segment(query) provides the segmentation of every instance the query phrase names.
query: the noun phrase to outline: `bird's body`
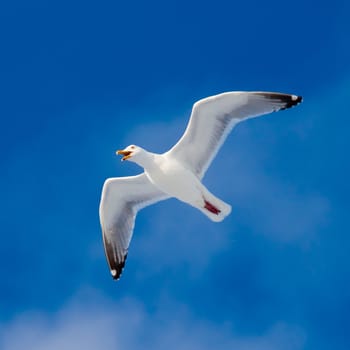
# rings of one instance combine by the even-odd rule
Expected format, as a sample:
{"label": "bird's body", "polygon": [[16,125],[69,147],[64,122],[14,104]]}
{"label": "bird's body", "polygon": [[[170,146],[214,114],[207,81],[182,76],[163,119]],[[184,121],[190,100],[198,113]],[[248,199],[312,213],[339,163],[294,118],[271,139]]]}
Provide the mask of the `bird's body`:
{"label": "bird's body", "polygon": [[[154,154],[143,150],[144,156],[150,160],[144,167],[145,173],[150,182],[161,191],[170,197],[176,198],[202,211],[213,221],[222,221],[227,214],[231,211],[231,207],[218,199],[211,194],[201,182],[199,178],[189,169],[185,165],[168,153],[162,154]],[[212,212],[217,210],[216,215]]]}
{"label": "bird's body", "polygon": [[135,218],[138,210],[153,203],[170,197],[174,197],[198,209],[214,222],[222,221],[231,211],[231,206],[216,197],[202,184],[201,180],[215,155],[233,127],[239,122],[249,118],[289,108],[301,102],[301,97],[287,94],[264,92],[229,92],[206,98],[194,104],[189,124],[184,134],[177,144],[164,154],[157,154],[149,152],[137,146],[132,145],[117,153],[123,155],[123,160],[130,160],[143,167],[145,173],[130,177],[107,179],[103,188],[100,206],[100,217],[106,254],[113,278],[118,279],[124,266],[134,226]]}
{"label": "bird's body", "polygon": [[179,161],[170,157],[166,157],[166,155],[154,155],[154,162],[153,166],[144,168],[146,175],[151,182],[153,184],[159,189],[171,197],[174,197],[184,202],[190,203],[189,202],[200,195],[200,186],[201,184],[197,177],[189,170],[184,167]]}

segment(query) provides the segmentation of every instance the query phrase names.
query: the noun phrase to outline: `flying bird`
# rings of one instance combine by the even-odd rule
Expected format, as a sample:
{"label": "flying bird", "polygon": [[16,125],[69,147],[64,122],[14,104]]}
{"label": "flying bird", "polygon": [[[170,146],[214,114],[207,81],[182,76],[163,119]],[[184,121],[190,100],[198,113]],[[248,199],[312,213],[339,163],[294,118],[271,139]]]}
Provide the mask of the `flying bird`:
{"label": "flying bird", "polygon": [[234,126],[244,120],[266,114],[290,108],[302,102],[302,97],[297,95],[269,92],[226,92],[197,101],[193,106],[191,116],[185,132],[178,142],[168,151],[162,154],[153,153],[135,145],[131,145],[122,150],[117,150],[117,154],[122,156],[122,160],[134,162],[143,168],[144,172],[135,176],[111,178],[107,179],[103,186],[99,212],[105,251],[111,274],[114,279],[119,279],[125,264],[137,214],[140,209],[159,201],[174,197],[198,209],[210,219],[216,222],[222,221],[231,211],[231,206],[215,196],[202,184],[201,180],[228,135]]}

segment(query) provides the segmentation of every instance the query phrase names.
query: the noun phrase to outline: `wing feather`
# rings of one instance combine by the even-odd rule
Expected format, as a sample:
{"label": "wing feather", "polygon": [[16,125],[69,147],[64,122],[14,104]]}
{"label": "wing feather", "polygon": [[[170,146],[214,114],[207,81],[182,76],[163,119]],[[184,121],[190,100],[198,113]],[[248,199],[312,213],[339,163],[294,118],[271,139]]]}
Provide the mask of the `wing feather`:
{"label": "wing feather", "polygon": [[230,132],[236,124],[244,120],[277,111],[286,109],[299,104],[302,100],[301,96],[270,92],[228,92],[202,99],[194,104],[189,122],[184,134],[175,146],[167,152],[168,156],[174,157],[183,163],[197,175],[201,179],[223,143]]}
{"label": "wing feather", "polygon": [[129,246],[132,236],[136,216],[138,211],[146,206],[161,200],[168,198],[164,193],[158,190],[148,179],[144,173],[136,176],[117,178],[111,178],[106,180],[103,187],[99,212],[106,258],[110,268],[111,273],[114,279],[119,278],[125,265]]}

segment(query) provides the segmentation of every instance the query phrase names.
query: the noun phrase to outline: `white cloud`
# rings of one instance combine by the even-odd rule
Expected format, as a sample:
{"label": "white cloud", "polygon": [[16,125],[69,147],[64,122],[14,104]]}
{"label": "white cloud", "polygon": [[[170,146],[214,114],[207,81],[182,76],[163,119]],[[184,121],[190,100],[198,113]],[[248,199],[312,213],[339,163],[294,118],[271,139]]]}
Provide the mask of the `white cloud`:
{"label": "white cloud", "polygon": [[282,179],[276,173],[265,171],[262,157],[252,138],[248,138],[242,141],[242,149],[232,155],[225,154],[216,162],[215,172],[211,172],[210,179],[213,183],[217,172],[221,174],[233,174],[228,178],[224,178],[217,189],[226,195],[233,204],[233,209],[237,208],[238,214],[233,211],[232,215],[247,227],[253,228],[257,232],[263,234],[272,239],[282,242],[297,241],[306,242],[313,238],[319,228],[327,223],[330,205],[327,199],[320,194],[311,192],[301,193],[297,188],[298,183],[294,185],[286,179]]}
{"label": "white cloud", "polygon": [[175,200],[170,200],[159,204],[153,208],[147,208],[142,211],[137,219],[134,234],[130,255],[140,263],[147,263],[148,269],[137,269],[141,278],[148,278],[150,274],[156,274],[165,271],[170,274],[172,269],[181,270],[181,274],[183,278],[189,277],[193,278],[200,277],[205,271],[212,258],[216,255],[222,253],[226,246],[230,236],[231,230],[222,225],[211,222],[197,210]]}
{"label": "white cloud", "polygon": [[131,131],[125,138],[125,143],[136,143],[140,146],[153,151],[161,153],[166,151],[172,147],[177,141],[181,136],[185,130],[187,123],[187,116],[180,117],[173,115],[175,117],[167,116],[168,120],[172,120],[174,121],[162,122],[161,121],[155,122],[145,123],[131,130]]}
{"label": "white cloud", "polygon": [[83,293],[70,303],[66,305],[59,311],[53,314],[41,312],[27,312],[17,317],[10,323],[2,326],[2,330],[0,334],[0,345],[3,350],[15,350],[24,348],[28,350],[70,350],[81,349],[88,350],[108,348],[117,349],[123,349],[126,344],[124,339],[131,338],[131,334],[127,331],[133,331],[133,327],[139,328],[140,317],[142,317],[142,312],[126,301],[117,305],[115,305],[95,294],[92,297],[99,299],[91,302],[92,295],[86,299],[86,295]]}
{"label": "white cloud", "polygon": [[143,305],[134,300],[122,300],[115,302],[105,299],[96,293],[92,293],[88,298],[82,293],[56,313],[28,312],[17,317],[10,322],[2,325],[0,335],[0,344],[2,350],[15,350],[19,349],[34,350],[74,350],[78,349],[93,350],[108,348],[118,350],[124,349],[135,350],[150,348],[155,350],[190,349],[204,350],[208,349],[263,350],[297,350],[302,349],[305,341],[305,335],[301,329],[279,322],[262,334],[241,336],[235,333],[233,325],[226,323],[216,323],[197,318],[189,312],[184,306],[175,304],[159,305],[157,310],[152,313],[147,312]]}

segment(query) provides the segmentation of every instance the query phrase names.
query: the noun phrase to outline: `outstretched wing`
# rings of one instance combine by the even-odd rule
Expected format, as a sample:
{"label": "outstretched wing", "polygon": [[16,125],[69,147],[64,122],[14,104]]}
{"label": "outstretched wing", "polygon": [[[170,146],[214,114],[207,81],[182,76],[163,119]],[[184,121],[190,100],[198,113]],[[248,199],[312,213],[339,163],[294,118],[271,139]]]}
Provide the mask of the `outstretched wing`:
{"label": "outstretched wing", "polygon": [[137,211],[149,205],[169,197],[159,190],[148,180],[147,176],[144,173],[139,175],[130,177],[112,178],[106,180],[103,187],[99,211],[101,227],[102,229],[105,252],[111,273],[114,279],[118,279],[120,276],[124,267],[129,245],[131,240]]}
{"label": "outstretched wing", "polygon": [[287,94],[268,92],[227,92],[200,100],[194,104],[189,122],[185,132],[182,137],[174,147],[167,152],[168,155],[177,159],[183,163],[196,174],[199,178],[203,177],[207,169],[231,130],[238,123],[246,119],[289,108],[301,102],[302,98],[299,96]]}

